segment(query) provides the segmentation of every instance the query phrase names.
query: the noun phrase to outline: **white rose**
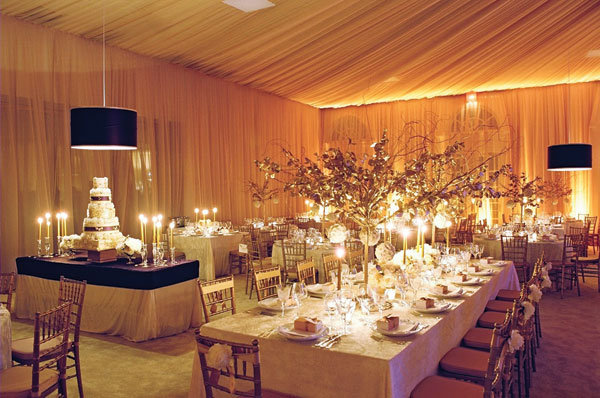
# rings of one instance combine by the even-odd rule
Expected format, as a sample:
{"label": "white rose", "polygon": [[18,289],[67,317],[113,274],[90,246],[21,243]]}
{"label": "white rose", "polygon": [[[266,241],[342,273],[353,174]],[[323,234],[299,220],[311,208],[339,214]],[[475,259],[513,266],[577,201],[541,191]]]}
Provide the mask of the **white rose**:
{"label": "white rose", "polygon": [[535,308],[532,303],[528,301],[524,301],[522,304],[522,306],[524,309],[524,320],[527,321],[532,317],[535,312]]}
{"label": "white rose", "polygon": [[375,251],[375,255],[380,262],[386,263],[390,261],[395,257],[396,251],[394,246],[389,242],[383,242],[377,246]]}
{"label": "white rose", "polygon": [[509,345],[509,351],[512,353],[519,350],[523,347],[524,343],[524,339],[520,334],[518,330],[514,329],[515,330],[512,330],[510,334]]}
{"label": "white rose", "polygon": [[346,227],[344,225],[340,224],[334,224],[328,229],[327,233],[328,239],[329,237],[330,242],[336,244],[344,242],[347,239],[348,235],[348,231]]}
{"label": "white rose", "polygon": [[375,230],[376,229],[371,230],[367,240],[367,235],[366,230],[362,229],[359,234],[359,237],[362,243],[369,246],[373,246],[377,244],[379,240],[380,236],[379,235],[379,231]]}

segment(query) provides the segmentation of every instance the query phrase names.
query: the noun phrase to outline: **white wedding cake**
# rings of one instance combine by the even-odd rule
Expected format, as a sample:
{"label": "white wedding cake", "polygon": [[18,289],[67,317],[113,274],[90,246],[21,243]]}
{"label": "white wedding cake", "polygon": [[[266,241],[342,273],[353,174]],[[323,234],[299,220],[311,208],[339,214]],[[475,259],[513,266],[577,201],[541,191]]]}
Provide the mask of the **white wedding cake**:
{"label": "white wedding cake", "polygon": [[115,208],[112,199],[111,191],[108,187],[108,177],[93,177],[93,186],[90,192],[90,203],[88,204],[87,215],[83,222],[83,231],[79,245],[81,249],[94,250],[99,251],[113,249],[117,247],[118,243],[122,241],[124,237],[120,231],[119,220],[115,213]]}

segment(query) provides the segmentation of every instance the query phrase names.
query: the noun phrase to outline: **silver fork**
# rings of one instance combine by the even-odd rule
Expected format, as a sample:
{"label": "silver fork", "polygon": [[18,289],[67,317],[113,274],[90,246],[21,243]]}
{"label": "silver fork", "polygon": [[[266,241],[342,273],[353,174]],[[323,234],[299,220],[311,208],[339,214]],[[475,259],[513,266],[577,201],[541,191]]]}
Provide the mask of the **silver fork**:
{"label": "silver fork", "polygon": [[334,334],[329,334],[325,339],[321,341],[316,344],[315,343],[315,347],[320,347],[320,348],[324,347],[324,345],[330,342],[336,335]]}
{"label": "silver fork", "polygon": [[322,347],[329,349],[331,348],[341,340],[342,335],[337,335]]}

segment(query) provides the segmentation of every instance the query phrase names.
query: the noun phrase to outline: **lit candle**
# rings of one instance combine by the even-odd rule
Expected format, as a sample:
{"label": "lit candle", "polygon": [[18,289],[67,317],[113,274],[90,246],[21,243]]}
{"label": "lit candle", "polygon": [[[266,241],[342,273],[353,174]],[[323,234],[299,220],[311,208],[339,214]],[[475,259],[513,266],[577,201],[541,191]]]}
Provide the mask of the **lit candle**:
{"label": "lit candle", "polygon": [[61,213],[57,213],[56,215],[57,223],[57,236],[61,236],[61,219],[62,215]]}
{"label": "lit candle", "polygon": [[203,219],[203,224],[206,224],[206,214],[207,216],[209,212],[208,209],[204,209],[203,211],[202,209]]}
{"label": "lit candle", "polygon": [[198,223],[198,219],[199,209],[197,208],[194,209],[195,215],[195,220],[196,224]]}
{"label": "lit candle", "polygon": [[402,232],[403,232],[403,264],[406,264],[406,260],[407,242],[407,238],[409,231],[409,229],[408,228],[404,228]]}
{"label": "lit candle", "polygon": [[451,223],[449,220],[446,224],[446,243],[448,249],[450,246],[450,231]]}
{"label": "lit candle", "polygon": [[37,222],[38,220],[39,227],[38,240],[41,240],[42,234],[42,227],[43,219],[42,217],[38,217]]}
{"label": "lit candle", "polygon": [[156,225],[157,223],[157,217],[155,216],[152,217],[153,227],[153,243],[157,243],[156,235],[157,235]]}
{"label": "lit candle", "polygon": [[160,244],[160,242],[162,231],[162,223],[159,221],[157,224],[157,244]]}
{"label": "lit candle", "polygon": [[426,227],[424,224],[421,230],[422,235],[421,240],[421,252],[422,258],[424,258],[424,254],[425,240],[425,233]]}
{"label": "lit candle", "polygon": [[45,215],[47,228],[47,236],[49,239],[50,235],[51,219],[51,215],[48,211]]}
{"label": "lit candle", "polygon": [[345,251],[344,247],[339,246],[336,250],[335,253],[338,258],[337,281],[337,289],[340,290],[341,288],[341,260],[345,255]]}
{"label": "lit candle", "polygon": [[217,222],[216,221],[216,214],[218,209],[215,207],[214,206],[212,210],[213,214],[213,221]]}
{"label": "lit candle", "polygon": [[175,224],[172,220],[169,225],[169,247],[172,248],[173,248],[173,232],[175,225]]}
{"label": "lit candle", "polygon": [[145,246],[147,231],[147,223],[148,219],[144,216],[142,220],[142,226],[143,224],[142,233],[142,242]]}
{"label": "lit candle", "polygon": [[145,242],[144,235],[144,216],[145,215],[141,214],[139,216],[140,223],[140,227],[141,237],[142,242]]}
{"label": "lit candle", "polygon": [[68,217],[66,212],[64,212],[62,213],[63,227],[63,235],[66,236],[67,236],[67,217]]}

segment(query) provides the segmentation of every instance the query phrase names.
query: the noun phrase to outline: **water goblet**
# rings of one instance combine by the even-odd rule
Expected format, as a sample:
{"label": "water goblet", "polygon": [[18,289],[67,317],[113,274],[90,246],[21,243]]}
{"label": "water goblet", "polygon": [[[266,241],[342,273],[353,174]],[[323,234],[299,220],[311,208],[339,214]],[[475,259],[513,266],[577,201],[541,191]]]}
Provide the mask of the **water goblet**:
{"label": "water goblet", "polygon": [[355,307],[355,303],[353,299],[350,291],[344,289],[337,292],[335,302],[337,310],[340,315],[342,319],[343,325],[343,329],[342,334],[347,336],[348,332],[348,322],[353,312]]}
{"label": "water goblet", "polygon": [[334,331],[333,317],[335,316],[337,310],[336,301],[336,292],[330,292],[325,295],[324,302],[325,310],[328,316],[328,323],[329,323],[332,334]]}
{"label": "water goblet", "polygon": [[277,287],[277,295],[279,300],[281,304],[281,316],[284,317],[285,315],[285,306],[286,302],[289,297],[290,293],[290,287],[286,286],[283,284],[278,284]]}

